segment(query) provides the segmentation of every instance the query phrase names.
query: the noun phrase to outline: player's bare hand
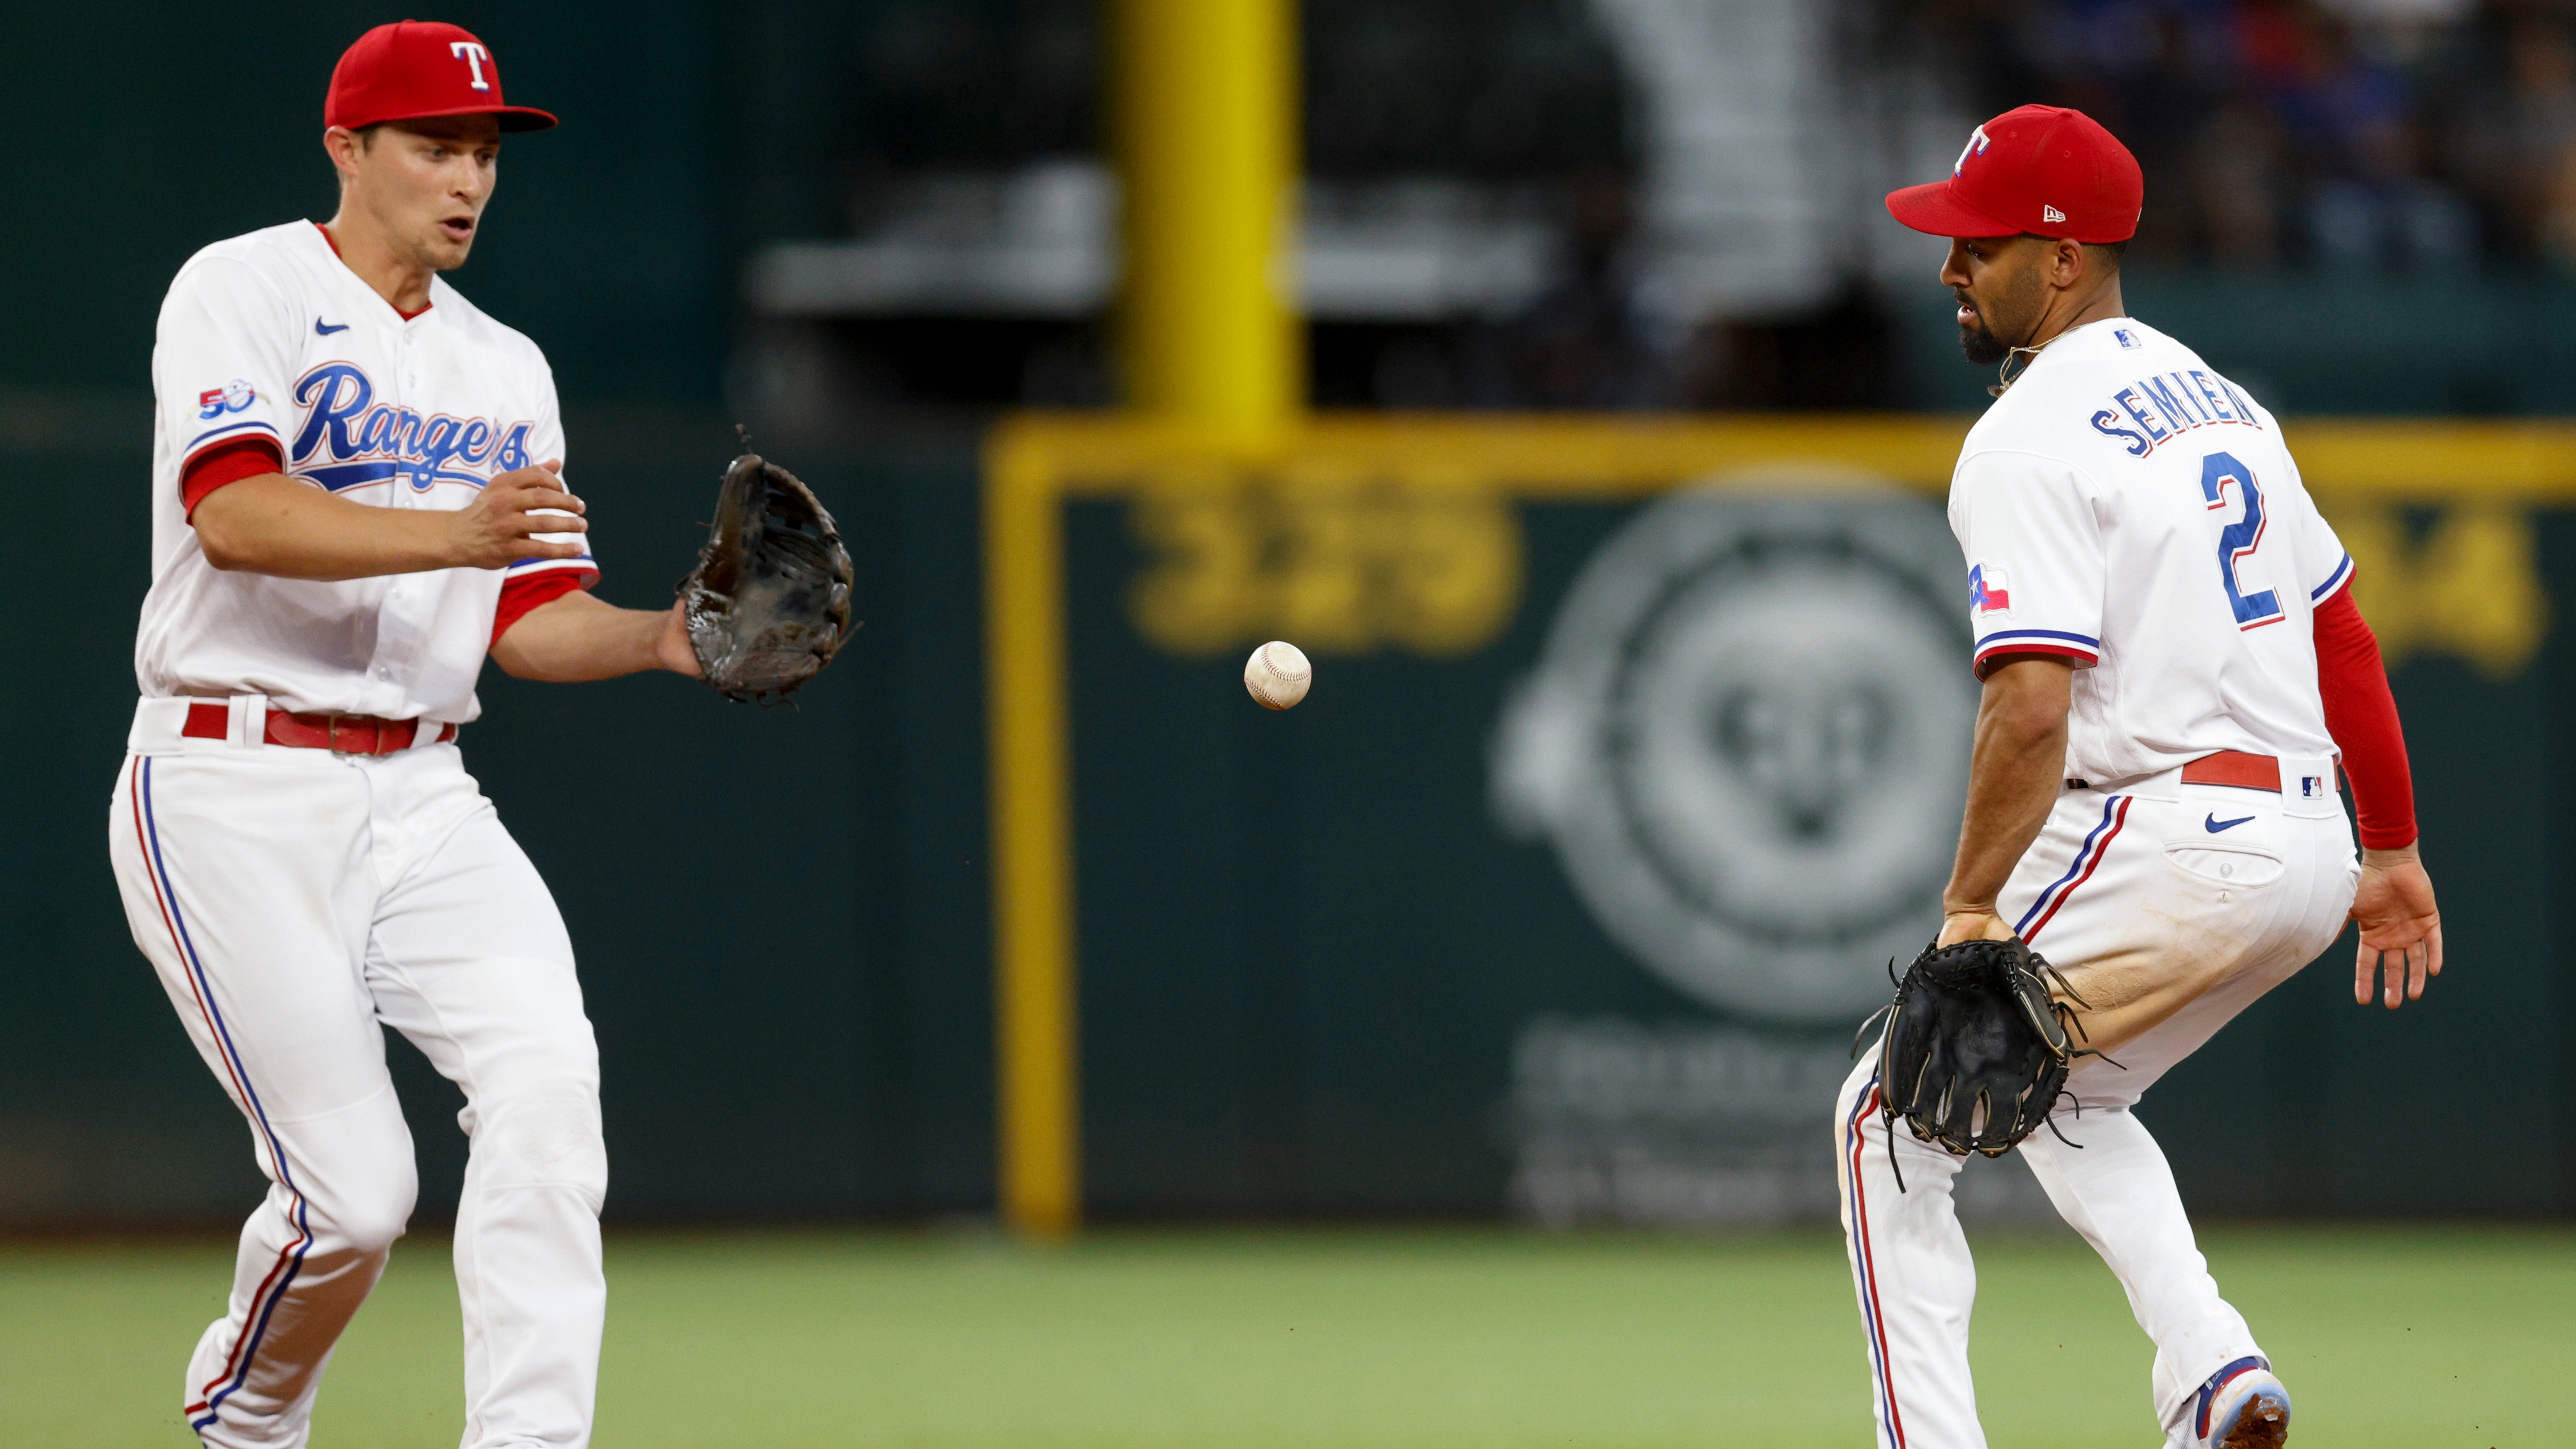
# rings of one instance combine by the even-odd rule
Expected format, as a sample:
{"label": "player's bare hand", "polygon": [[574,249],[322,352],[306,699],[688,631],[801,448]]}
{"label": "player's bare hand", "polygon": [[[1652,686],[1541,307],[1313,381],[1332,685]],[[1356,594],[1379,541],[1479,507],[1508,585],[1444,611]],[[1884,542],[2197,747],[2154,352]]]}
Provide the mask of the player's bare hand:
{"label": "player's bare hand", "polygon": [[1973,908],[1951,909],[1945,915],[1936,943],[1936,947],[1946,947],[1966,941],[1979,939],[2011,940],[2014,934],[2013,929],[1991,910]]}
{"label": "player's bare hand", "polygon": [[2421,998],[2429,978],[2440,975],[2443,964],[2442,934],[2435,894],[2413,844],[2397,851],[2365,850],[2362,875],[2349,917],[2361,927],[2354,986],[2357,1003],[2370,1004],[2376,987],[2389,1010]]}
{"label": "player's bare hand", "polygon": [[655,654],[660,667],[687,677],[699,677],[703,672],[687,633],[683,605],[676,601],[666,614],[655,643]]}
{"label": "player's bare hand", "polygon": [[514,470],[494,477],[470,505],[450,516],[458,566],[498,570],[521,560],[578,558],[585,552],[580,541],[539,539],[537,535],[578,534],[587,532],[586,504],[562,486],[559,459],[536,466]]}

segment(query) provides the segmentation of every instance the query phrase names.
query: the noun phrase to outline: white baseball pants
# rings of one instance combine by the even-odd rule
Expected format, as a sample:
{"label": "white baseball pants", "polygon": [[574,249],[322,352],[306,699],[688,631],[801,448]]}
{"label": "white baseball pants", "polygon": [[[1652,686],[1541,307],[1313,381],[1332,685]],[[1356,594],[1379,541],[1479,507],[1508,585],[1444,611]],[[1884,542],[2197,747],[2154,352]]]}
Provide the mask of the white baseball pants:
{"label": "white baseball pants", "polygon": [[176,715],[146,700],[113,800],[110,849],[129,923],[204,1059],[249,1122],[255,1155],[272,1186],[243,1229],[228,1314],[207,1328],[186,1371],[185,1416],[206,1445],[232,1449],[303,1446],[318,1388],[335,1342],[374,1284],[413,1207],[417,1182],[412,1143],[388,1074],[380,1022],[405,1034],[467,1097],[459,1121],[472,1142],[453,1243],[465,1332],[466,1449],[588,1444],[605,1301],[598,1219],[606,1182],[595,1049],[565,931],[551,896],[449,745],[425,744],[379,759],[176,736]]}
{"label": "white baseball pants", "polygon": [[[2122,1065],[2081,1057],[2053,1122],[2076,1147],[2042,1129],[2019,1148],[2058,1211],[2100,1254],[2122,1284],[2137,1321],[2155,1345],[2152,1402],[2171,1449],[2198,1449],[2200,1387],[2222,1369],[2261,1352],[2242,1316],[2221,1297],[2195,1241],[2165,1155],[2130,1110],[2144,1091],[2245,1007],[2331,946],[2346,920],[2360,871],[2339,798],[2321,791],[2299,798],[2301,776],[2334,778],[2324,762],[2284,762],[2291,794],[2161,781],[2163,799],[2070,788],[2001,896],[2004,917],[2082,991],[2130,997],[2157,981],[2206,984],[2113,1055]],[[1843,1224],[1862,1314],[1880,1444],[1889,1449],[1984,1449],[1967,1354],[1976,1274],[1951,1198],[1960,1161],[1880,1119],[1876,1053],[1868,1050],[1842,1089],[1835,1109]]]}

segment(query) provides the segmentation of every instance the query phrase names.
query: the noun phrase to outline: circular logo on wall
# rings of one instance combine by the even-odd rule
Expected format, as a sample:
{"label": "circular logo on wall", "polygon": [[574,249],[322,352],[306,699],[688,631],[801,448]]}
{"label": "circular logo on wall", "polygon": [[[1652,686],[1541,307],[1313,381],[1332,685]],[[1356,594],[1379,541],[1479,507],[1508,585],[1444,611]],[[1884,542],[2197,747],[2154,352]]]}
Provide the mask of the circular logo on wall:
{"label": "circular logo on wall", "polygon": [[1599,924],[1661,978],[1698,999],[1728,1010],[1799,1023],[1847,1019],[1885,1001],[1887,958],[1910,959],[1934,930],[1959,824],[1978,689],[1970,675],[1958,549],[1940,512],[1910,494],[1814,472],[1722,479],[1649,505],[1598,549],[1564,599],[1538,667],[1505,705],[1491,777],[1497,816],[1515,835],[1551,840],[1575,889]]}

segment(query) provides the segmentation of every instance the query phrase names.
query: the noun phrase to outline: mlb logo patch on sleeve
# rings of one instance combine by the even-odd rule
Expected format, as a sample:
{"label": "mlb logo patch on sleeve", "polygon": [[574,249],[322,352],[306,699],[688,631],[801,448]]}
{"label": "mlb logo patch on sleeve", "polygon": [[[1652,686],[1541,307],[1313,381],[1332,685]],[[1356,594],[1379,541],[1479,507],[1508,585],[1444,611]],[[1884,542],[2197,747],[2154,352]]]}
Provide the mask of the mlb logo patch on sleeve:
{"label": "mlb logo patch on sleeve", "polygon": [[1970,600],[1973,609],[1979,616],[1996,615],[2010,616],[2011,603],[2004,571],[1982,563],[1972,567],[1969,574]]}

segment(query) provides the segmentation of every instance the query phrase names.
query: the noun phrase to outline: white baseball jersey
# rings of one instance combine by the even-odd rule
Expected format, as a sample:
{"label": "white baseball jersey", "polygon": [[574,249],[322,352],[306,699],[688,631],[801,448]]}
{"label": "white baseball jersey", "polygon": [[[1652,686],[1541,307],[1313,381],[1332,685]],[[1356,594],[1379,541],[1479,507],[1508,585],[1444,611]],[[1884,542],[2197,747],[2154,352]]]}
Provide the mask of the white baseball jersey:
{"label": "white baseball jersey", "polygon": [[[329,1354],[404,1230],[418,1189],[412,1144],[386,1064],[384,1029],[400,1030],[465,1094],[470,1153],[457,1218],[472,1261],[459,1259],[469,1444],[588,1444],[605,1298],[597,1221],[608,1172],[597,1101],[597,1055],[567,936],[552,897],[441,730],[414,729],[412,747],[378,756],[267,743],[262,709],[467,722],[497,619],[596,576],[589,558],[320,583],[211,567],[188,520],[188,464],[248,441],[262,456],[215,461],[196,487],[273,468],[365,507],[458,510],[496,475],[563,454],[553,382],[539,349],[434,280],[428,309],[406,319],[342,263],[321,229],[301,221],[214,244],[187,262],[164,300],[155,352],[154,573],[136,645],[140,700],[110,822],[111,857],[130,926],[213,1074],[244,1115],[269,1188],[243,1230],[232,1292],[191,1358],[183,1414],[206,1446],[303,1445]],[[192,732],[208,697],[226,699],[221,733]]]}
{"label": "white baseball jersey", "polygon": [[553,377],[538,347],[434,278],[428,309],[407,319],[344,264],[320,227],[301,220],[216,243],[195,254],[174,279],[160,315],[154,356],[153,582],[143,606],[135,660],[143,697],[264,695],[279,709],[464,723],[479,713],[473,687],[487,653],[504,584],[570,570],[586,583],[597,575],[594,559],[531,560],[504,570],[453,569],[339,582],[312,582],[217,570],[204,557],[182,501],[181,480],[191,458],[244,438],[273,441],[290,476],[361,505],[394,508],[460,510],[495,475],[564,455]]}
{"label": "white baseball jersey", "polygon": [[1948,514],[1967,563],[1977,666],[2003,652],[2058,652],[2076,661],[2066,774],[2099,782],[2146,776],[2221,750],[2306,759],[2337,753],[2324,721],[2310,620],[2313,608],[2350,580],[2351,561],[2307,494],[2273,417],[2186,346],[2131,318],[2113,318],[2070,330],[2048,345],[1969,433],[1952,482]]}
{"label": "white baseball jersey", "polygon": [[[2242,1315],[2222,1297],[2202,1258],[2161,1148],[2130,1110],[2150,1086],[2251,1003],[2329,946],[2345,923],[2360,870],[2331,770],[2311,626],[2312,609],[2350,581],[2351,562],[2309,499],[2272,416],[2185,346],[2133,320],[2118,317],[2069,331],[2048,346],[1969,434],[1953,479],[1949,517],[1966,556],[1978,668],[2002,654],[2045,650],[2076,662],[2064,791],[1996,900],[2002,918],[2069,976],[2069,994],[2099,1006],[2131,1005],[2178,979],[2194,993],[2155,1024],[2076,1066],[2051,1127],[2018,1147],[2060,1214],[2103,1254],[2156,1349],[2152,1393],[2168,1449],[2213,1449],[2258,1394],[2285,1407],[2288,1395]],[[1875,1052],[1848,1079],[1838,1103],[1840,1208],[1865,1331],[1879,1443],[1891,1449],[1985,1449],[1967,1352],[1976,1278],[1951,1191],[1961,1161],[1886,1126]],[[2285,789],[2186,783],[2159,772],[2226,749],[2279,757]]]}

